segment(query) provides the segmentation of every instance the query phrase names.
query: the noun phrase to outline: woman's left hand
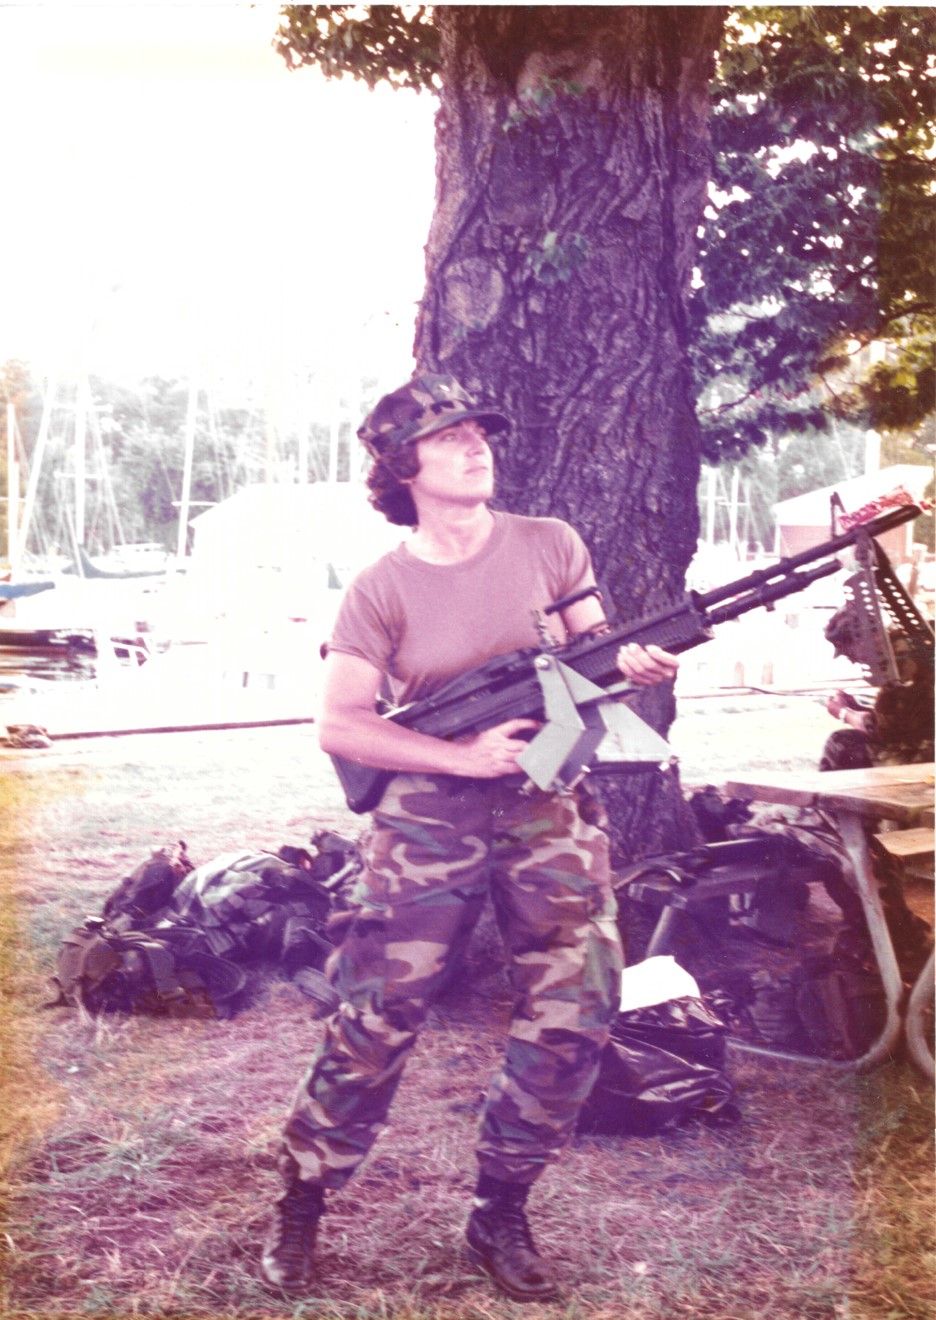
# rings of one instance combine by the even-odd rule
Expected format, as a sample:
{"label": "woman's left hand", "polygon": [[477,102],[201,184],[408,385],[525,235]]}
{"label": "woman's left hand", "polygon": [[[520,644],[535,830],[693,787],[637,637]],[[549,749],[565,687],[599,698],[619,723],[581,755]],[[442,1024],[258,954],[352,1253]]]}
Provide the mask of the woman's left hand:
{"label": "woman's left hand", "polygon": [[631,643],[620,647],[616,657],[617,667],[628,680],[640,686],[649,686],[675,679],[679,666],[679,658],[653,643],[645,648],[636,643]]}

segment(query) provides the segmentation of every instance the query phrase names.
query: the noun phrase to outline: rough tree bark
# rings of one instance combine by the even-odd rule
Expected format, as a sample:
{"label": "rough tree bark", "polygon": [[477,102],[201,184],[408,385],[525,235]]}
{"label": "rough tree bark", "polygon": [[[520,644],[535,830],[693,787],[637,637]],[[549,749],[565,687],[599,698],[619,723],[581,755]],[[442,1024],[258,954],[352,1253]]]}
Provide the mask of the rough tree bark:
{"label": "rough tree bark", "polygon": [[[709,170],[708,89],[725,11],[712,7],[452,6],[435,9],[442,47],[441,93],[436,132],[438,196],[427,248],[427,284],[415,335],[419,367],[450,371],[467,386],[502,404],[515,423],[512,435],[498,445],[499,503],[512,511],[563,516],[582,532],[614,612],[637,618],[677,600],[697,539],[698,434],[688,367],[686,303]],[[602,786],[611,807],[619,860],[685,844],[688,822],[670,777],[642,775]],[[639,712],[664,731],[672,721],[675,706],[668,690],[640,698]]]}

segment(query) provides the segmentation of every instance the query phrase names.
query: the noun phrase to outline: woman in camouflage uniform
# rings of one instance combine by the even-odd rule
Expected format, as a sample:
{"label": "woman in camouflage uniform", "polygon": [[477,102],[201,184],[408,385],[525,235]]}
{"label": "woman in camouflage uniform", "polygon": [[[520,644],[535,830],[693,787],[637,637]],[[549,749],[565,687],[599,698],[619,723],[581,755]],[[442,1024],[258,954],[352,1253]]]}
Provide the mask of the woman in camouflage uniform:
{"label": "woman in camouflage uniform", "polygon": [[[515,1000],[503,1067],[490,1085],[477,1150],[481,1174],[467,1231],[469,1254],[515,1299],[543,1299],[556,1293],[552,1271],[535,1250],[523,1208],[530,1186],[570,1140],[617,1008],[621,960],[602,811],[588,794],[525,793],[517,761],[535,721],[516,718],[457,742],[433,738],[376,715],[378,694],[398,704],[426,696],[456,674],[538,640],[532,617],[549,605],[595,585],[588,553],[574,529],[559,520],[492,513],[493,461],[487,436],[509,425],[502,414],[479,405],[450,377],[422,376],[382,399],[358,433],[376,461],[368,479],[372,501],[394,524],[416,528],[410,539],[358,576],[347,590],[330,644],[320,737],[324,751],[395,773],[377,809],[353,922],[329,969],[343,1000],[299,1089],[285,1131],[283,1163],[286,1183],[263,1254],[264,1277],[286,1291],[300,1291],[312,1281],[315,1233],[327,1190],[342,1186],[366,1156],[388,1113],[402,1070],[435,995],[490,895],[511,964]],[[621,649],[621,673],[640,685],[673,679],[678,661],[657,647]],[[555,616],[556,640],[600,626],[604,616],[596,593],[584,595]]]}

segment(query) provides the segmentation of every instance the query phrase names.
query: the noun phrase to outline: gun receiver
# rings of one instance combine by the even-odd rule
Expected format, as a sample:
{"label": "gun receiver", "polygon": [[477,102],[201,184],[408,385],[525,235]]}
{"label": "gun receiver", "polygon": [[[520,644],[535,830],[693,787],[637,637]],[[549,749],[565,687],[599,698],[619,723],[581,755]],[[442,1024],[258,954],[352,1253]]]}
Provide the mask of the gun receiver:
{"label": "gun receiver", "polygon": [[[837,553],[856,544],[860,537],[877,536],[919,515],[919,506],[902,506],[817,546],[706,593],[688,592],[676,606],[636,622],[612,623],[547,652],[534,646],[494,658],[448,682],[432,695],[384,713],[384,717],[434,737],[451,738],[477,733],[513,718],[546,720],[519,760],[521,767],[540,788],[567,790],[598,761],[619,770],[645,768],[669,759],[668,744],[625,707],[612,699],[634,690],[622,677],[615,660],[620,647],[629,643],[654,644],[679,655],[713,638],[715,626],[760,607],[772,609],[774,603],[841,569]],[[376,808],[394,772],[331,756],[351,810],[360,813]]]}

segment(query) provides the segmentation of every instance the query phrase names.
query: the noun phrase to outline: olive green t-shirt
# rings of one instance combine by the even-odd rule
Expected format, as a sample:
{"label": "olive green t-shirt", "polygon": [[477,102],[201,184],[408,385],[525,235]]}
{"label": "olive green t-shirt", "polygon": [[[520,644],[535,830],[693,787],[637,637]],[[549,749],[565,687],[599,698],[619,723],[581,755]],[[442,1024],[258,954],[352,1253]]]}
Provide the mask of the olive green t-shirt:
{"label": "olive green t-shirt", "polygon": [[[534,613],[595,582],[590,556],[579,534],[569,525],[555,518],[534,518],[495,512],[492,533],[480,551],[460,563],[441,565],[421,561],[408,550],[405,542],[356,576],[341,603],[329,649],[357,656],[373,664],[384,676],[394,705],[425,697],[451,678],[498,655],[539,643]],[[549,615],[549,626],[558,641],[564,640],[560,618]]]}

